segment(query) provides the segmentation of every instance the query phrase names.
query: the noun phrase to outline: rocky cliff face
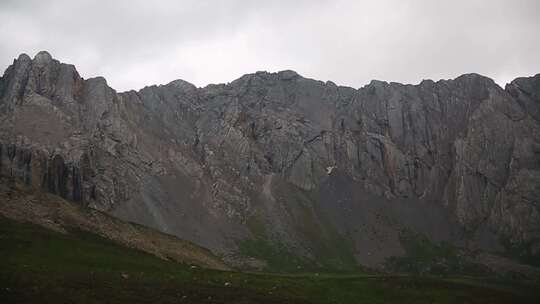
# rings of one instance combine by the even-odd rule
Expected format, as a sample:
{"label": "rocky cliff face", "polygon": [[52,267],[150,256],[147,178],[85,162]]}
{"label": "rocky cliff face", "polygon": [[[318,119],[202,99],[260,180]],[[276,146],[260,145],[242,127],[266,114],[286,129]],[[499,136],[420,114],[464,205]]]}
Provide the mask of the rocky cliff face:
{"label": "rocky cliff face", "polygon": [[198,88],[182,80],[118,94],[102,78],[82,79],[73,66],[58,62],[42,51],[32,59],[23,53],[6,71],[0,82],[0,172],[33,186],[124,219],[147,225],[203,245],[239,263],[266,262],[243,258],[250,255],[265,259],[255,248],[301,257],[323,267],[344,268],[357,263],[374,267],[383,265],[388,257],[406,254],[399,235],[411,230],[424,235],[435,242],[447,242],[461,247],[540,256],[540,75],[516,79],[503,90],[490,79],[476,74],[463,75],[453,80],[425,81],[416,86],[374,81],[358,90],[304,78],[293,71],[248,74],[230,83]]}

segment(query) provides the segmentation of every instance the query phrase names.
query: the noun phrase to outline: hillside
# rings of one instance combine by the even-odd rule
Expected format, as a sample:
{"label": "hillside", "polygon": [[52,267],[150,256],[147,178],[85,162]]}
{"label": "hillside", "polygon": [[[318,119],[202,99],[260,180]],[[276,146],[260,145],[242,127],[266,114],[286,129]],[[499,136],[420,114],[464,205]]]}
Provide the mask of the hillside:
{"label": "hillside", "polygon": [[[145,252],[162,259],[178,262],[188,265],[192,264],[208,268],[226,270],[230,268],[208,250],[194,244],[140,225],[125,222],[98,211],[75,205],[57,196],[46,193],[37,192],[23,185],[8,182],[4,179],[0,179],[0,216],[6,219],[35,224],[64,235],[68,239],[75,239],[79,235],[93,234],[111,242]],[[7,237],[12,237],[6,232],[10,231],[9,225],[5,224],[1,232]],[[37,253],[27,252],[30,254],[40,255]]]}
{"label": "hillside", "polygon": [[141,251],[119,245],[92,233],[72,228],[66,233],[49,230],[37,225],[10,220],[0,215],[0,303],[11,303],[343,303],[491,303],[538,303],[539,297],[535,292],[539,286],[531,283],[481,278],[455,277],[411,277],[407,276],[311,274],[287,275],[252,274],[211,270],[163,260]]}

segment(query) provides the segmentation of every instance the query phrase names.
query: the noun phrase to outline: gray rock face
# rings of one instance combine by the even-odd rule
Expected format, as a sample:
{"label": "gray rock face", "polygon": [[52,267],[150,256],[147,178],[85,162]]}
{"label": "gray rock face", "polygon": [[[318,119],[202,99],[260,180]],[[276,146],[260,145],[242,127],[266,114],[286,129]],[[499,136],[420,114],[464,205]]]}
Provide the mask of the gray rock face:
{"label": "gray rock face", "polygon": [[176,235],[212,249],[238,262],[242,260],[240,249],[243,241],[263,238],[279,244],[294,254],[318,261],[326,258],[341,261],[350,257],[358,263],[375,267],[382,265],[387,257],[405,253],[398,238],[404,228],[428,235],[432,240],[450,242],[463,247],[502,251],[512,247],[527,255],[540,256],[540,75],[516,79],[503,90],[488,78],[475,74],[463,75],[453,80],[425,81],[416,86],[374,81],[358,90],[304,78],[293,71],[248,74],[230,83],[198,88],[182,80],[118,94],[101,78],[83,80],[73,66],[58,62],[45,52],[41,52],[33,59],[21,54],[0,80],[0,172],[78,203]]}

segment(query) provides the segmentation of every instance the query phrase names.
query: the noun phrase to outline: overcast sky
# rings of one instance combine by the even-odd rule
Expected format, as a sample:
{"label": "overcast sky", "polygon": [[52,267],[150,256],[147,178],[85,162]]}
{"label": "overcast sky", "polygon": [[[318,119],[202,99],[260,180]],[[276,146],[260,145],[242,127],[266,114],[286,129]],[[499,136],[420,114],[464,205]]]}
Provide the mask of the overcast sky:
{"label": "overcast sky", "polygon": [[83,77],[104,76],[112,87],[119,91],[142,88],[146,85],[167,83],[180,78],[200,86],[212,83],[230,82],[244,74],[261,70],[272,71],[291,69],[306,77],[333,81],[338,84],[359,87],[374,79],[416,84],[423,79],[441,79],[454,78],[464,73],[474,72],[489,76],[502,85],[519,76],[529,76],[540,73],[540,1],[534,0],[469,0],[437,1],[431,0],[357,1],[254,1],[242,0],[212,1],[195,0],[173,1],[83,1],[67,0],[46,1],[0,0],[0,67],[2,71],[22,52],[33,56],[40,50],[46,50],[61,61],[74,64]]}

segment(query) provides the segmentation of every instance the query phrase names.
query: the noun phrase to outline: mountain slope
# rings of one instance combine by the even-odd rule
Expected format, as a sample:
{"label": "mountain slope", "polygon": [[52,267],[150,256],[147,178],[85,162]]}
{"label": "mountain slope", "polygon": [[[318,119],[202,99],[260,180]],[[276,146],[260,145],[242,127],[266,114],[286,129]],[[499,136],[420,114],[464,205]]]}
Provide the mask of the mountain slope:
{"label": "mountain slope", "polygon": [[458,277],[451,278],[365,275],[308,274],[296,275],[269,275],[219,271],[188,267],[171,261],[166,261],[142,252],[113,243],[92,233],[73,230],[68,234],[54,232],[32,224],[16,222],[0,216],[0,287],[0,303],[215,303],[397,303],[538,303],[537,285],[525,282],[519,283],[502,280],[493,280]]}
{"label": "mountain slope", "polygon": [[33,223],[53,231],[68,235],[73,232],[90,233],[98,235],[110,241],[148,253],[165,260],[169,260],[186,264],[193,264],[208,268],[224,270],[230,269],[217,257],[213,255],[210,251],[193,244],[142,226],[131,223],[127,223],[98,211],[77,206],[54,195],[35,191],[25,186],[7,182],[1,178],[0,189],[0,216],[21,222]]}
{"label": "mountain slope", "polygon": [[536,263],[540,252],[540,171],[539,76],[515,79],[504,91],[490,79],[474,74],[463,75],[453,80],[425,81],[416,86],[374,81],[358,90],[304,78],[292,71],[248,74],[230,83],[198,88],[182,80],[118,94],[102,78],[82,79],[73,66],[58,62],[44,51],[32,58],[22,54],[0,79],[0,174],[18,179],[35,188],[43,189],[83,205],[184,238],[224,255],[228,262],[244,267],[286,269],[318,268],[348,270],[360,265],[384,269],[390,258],[409,254],[402,238],[408,230],[425,236],[433,243],[456,246],[470,251],[481,250],[508,255]]}

